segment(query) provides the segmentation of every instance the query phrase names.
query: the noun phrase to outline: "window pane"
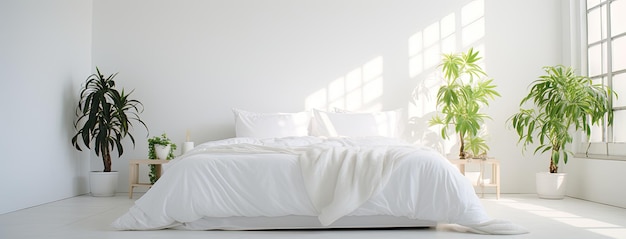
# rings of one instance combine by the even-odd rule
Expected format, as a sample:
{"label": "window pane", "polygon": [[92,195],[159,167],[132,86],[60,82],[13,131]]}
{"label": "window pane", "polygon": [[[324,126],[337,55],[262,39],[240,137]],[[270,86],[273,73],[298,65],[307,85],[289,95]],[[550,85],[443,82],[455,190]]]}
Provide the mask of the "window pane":
{"label": "window pane", "polygon": [[622,123],[626,121],[626,110],[622,110],[620,111],[615,111],[614,116],[613,132],[614,138],[614,142],[626,142],[626,124]]}
{"label": "window pane", "polygon": [[626,32],[626,24],[624,24],[626,21],[626,1],[622,0],[623,1],[615,1],[611,3],[611,35],[614,36]]}
{"label": "window pane", "polygon": [[587,9],[589,9],[601,3],[602,2],[604,2],[604,0],[587,0]]}
{"label": "window pane", "polygon": [[[602,126],[594,125],[593,125],[591,129],[591,134],[588,142],[603,142],[602,135]],[[586,137],[585,133],[583,132],[580,133],[584,136],[582,137]]]}
{"label": "window pane", "polygon": [[592,83],[593,84],[599,84],[606,85],[604,84],[604,80],[606,80],[606,79],[598,77],[593,77],[592,79],[591,77]]}
{"label": "window pane", "polygon": [[591,76],[595,76],[599,75],[603,73],[602,68],[603,70],[603,68],[602,45],[597,45],[590,47],[588,50],[588,75]]}
{"label": "window pane", "polygon": [[[611,105],[615,108],[622,108],[626,107],[626,66],[626,36],[621,36],[626,34],[626,0],[585,0],[587,5],[586,9],[580,9],[586,12],[587,18],[587,58],[588,75],[594,82],[608,84],[607,80],[610,75],[609,72],[613,73],[610,83],[614,91],[618,94],[617,98],[613,97]],[[622,145],[626,145],[626,110],[621,109],[614,112],[614,125],[610,126],[606,125],[606,122],[599,126],[593,126],[589,141],[594,142],[622,142]],[[609,8],[611,17],[609,18]]]}
{"label": "window pane", "polygon": [[613,40],[612,45],[612,62],[613,72],[621,70],[626,69],[626,36],[624,37],[620,37]]}
{"label": "window pane", "polygon": [[605,8],[598,8],[589,12],[587,18],[587,24],[588,44],[591,44],[600,41],[603,37],[603,24],[602,17],[603,17],[602,10]]}
{"label": "window pane", "polygon": [[[603,131],[604,126],[605,126],[603,121],[600,125],[593,125],[591,129],[591,134],[589,139],[587,140],[590,142],[604,142]],[[592,82],[592,84],[603,84],[603,78],[597,77],[595,78],[591,78]],[[581,132],[583,136],[586,136],[584,132]]]}
{"label": "window pane", "polygon": [[613,77],[613,84],[612,88],[618,95],[617,99],[614,98],[613,107],[621,107],[626,106],[626,73],[621,73],[623,74],[615,75]]}

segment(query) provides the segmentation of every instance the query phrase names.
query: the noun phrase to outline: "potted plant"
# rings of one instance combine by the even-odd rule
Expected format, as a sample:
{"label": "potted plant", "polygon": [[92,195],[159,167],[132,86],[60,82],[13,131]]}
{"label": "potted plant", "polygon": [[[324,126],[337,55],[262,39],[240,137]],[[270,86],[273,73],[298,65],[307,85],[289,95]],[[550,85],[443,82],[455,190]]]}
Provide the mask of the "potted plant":
{"label": "potted plant", "polygon": [[[102,172],[92,172],[90,175],[90,187],[92,195],[97,196],[114,196],[117,183],[117,172],[111,172],[111,152],[116,149],[119,157],[125,152],[121,141],[128,135],[134,147],[135,143],[134,138],[130,131],[133,125],[133,121],[138,122],[147,129],[145,123],[140,119],[139,114],[143,109],[142,103],[128,97],[132,94],[132,90],[128,95],[122,88],[121,92],[116,89],[114,78],[118,73],[112,74],[106,77],[96,68],[97,73],[91,75],[87,78],[85,83],[80,92],[80,99],[76,110],[77,118],[74,123],[77,133],[72,137],[71,141],[77,150],[82,151],[82,145],[90,149],[93,146],[97,156],[101,156],[103,161],[104,169]],[[98,183],[107,183],[105,186]]]}
{"label": "potted plant", "polygon": [[[530,84],[530,92],[520,101],[520,111],[509,118],[508,122],[518,135],[524,151],[530,145],[538,141],[533,154],[550,152],[549,173],[537,173],[537,194],[543,198],[563,198],[565,194],[565,173],[558,173],[558,164],[562,158],[565,164],[572,152],[568,150],[567,145],[572,142],[572,130],[584,132],[588,138],[591,133],[591,126],[606,121],[609,126],[613,123],[613,112],[609,103],[609,97],[614,93],[607,87],[600,84],[594,84],[588,77],[577,75],[572,67],[558,66],[547,66],[543,68],[546,74]],[[522,108],[525,103],[533,103],[533,108]]]}
{"label": "potted plant", "polygon": [[[170,140],[164,132],[161,136],[155,136],[149,139],[148,140],[148,159],[164,159],[169,160],[174,158],[174,152],[177,148],[177,145]],[[149,165],[150,169],[149,176],[150,182],[153,184],[158,180],[156,171],[156,167],[153,165]]]}
{"label": "potted plant", "polygon": [[445,82],[439,89],[437,95],[437,106],[440,107],[440,112],[435,115],[430,121],[430,125],[442,125],[441,134],[444,139],[448,138],[449,127],[453,127],[458,137],[460,143],[459,158],[464,159],[470,156],[466,149],[469,148],[474,156],[485,155],[489,147],[479,133],[484,120],[491,117],[480,112],[481,109],[489,104],[489,100],[493,100],[496,96],[500,96],[496,89],[492,79],[488,79],[486,74],[481,67],[476,63],[482,58],[477,55],[480,53],[472,48],[465,53],[455,54],[444,54],[442,63],[440,64]]}

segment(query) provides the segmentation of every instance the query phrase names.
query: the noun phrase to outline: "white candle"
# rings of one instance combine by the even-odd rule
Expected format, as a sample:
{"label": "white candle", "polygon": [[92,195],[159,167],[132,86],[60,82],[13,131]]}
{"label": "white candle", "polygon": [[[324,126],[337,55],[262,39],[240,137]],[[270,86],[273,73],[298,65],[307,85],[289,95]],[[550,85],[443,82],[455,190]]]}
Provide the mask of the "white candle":
{"label": "white candle", "polygon": [[194,147],[194,142],[184,142],[182,146],[182,154],[184,154],[193,149]]}

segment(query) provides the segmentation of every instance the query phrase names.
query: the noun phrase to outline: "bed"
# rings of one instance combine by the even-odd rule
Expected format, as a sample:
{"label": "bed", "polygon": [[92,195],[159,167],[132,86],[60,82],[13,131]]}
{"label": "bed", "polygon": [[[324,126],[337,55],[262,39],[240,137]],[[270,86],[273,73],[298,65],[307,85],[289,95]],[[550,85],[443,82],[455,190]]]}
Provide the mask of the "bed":
{"label": "bed", "polygon": [[[441,223],[451,223],[463,226],[470,232],[486,234],[518,234],[528,232],[523,228],[508,221],[489,218],[469,181],[437,151],[427,147],[413,145],[379,131],[392,132],[389,127],[376,127],[362,135],[347,135],[335,119],[325,118],[325,123],[334,124],[332,129],[322,123],[312,126],[306,119],[319,120],[321,112],[314,112],[312,117],[293,114],[258,114],[235,110],[237,137],[204,143],[166,164],[163,175],[151,189],[137,201],[127,212],[112,223],[113,227],[122,230],[153,230],[162,229],[205,230],[248,230],[271,229],[388,227],[431,227]],[[360,115],[342,113],[354,123]],[[380,126],[375,117],[368,113],[366,118]],[[309,135],[312,127],[317,127],[316,132],[323,135]],[[391,122],[388,116],[378,117],[385,122]],[[366,124],[357,124],[362,129],[367,129]],[[308,129],[300,132],[300,126]],[[360,134],[364,130],[354,130]]]}

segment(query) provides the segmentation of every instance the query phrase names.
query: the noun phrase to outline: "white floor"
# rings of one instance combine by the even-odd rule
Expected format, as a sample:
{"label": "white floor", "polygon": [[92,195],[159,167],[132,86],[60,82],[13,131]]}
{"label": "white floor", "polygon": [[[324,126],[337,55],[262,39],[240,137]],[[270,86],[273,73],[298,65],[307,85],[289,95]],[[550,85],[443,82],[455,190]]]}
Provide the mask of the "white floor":
{"label": "white floor", "polygon": [[[0,215],[0,238],[4,239],[57,238],[61,239],[80,238],[109,238],[122,239],[131,238],[136,239],[147,238],[151,239],[168,238],[216,238],[223,239],[246,238],[357,238],[361,239],[376,238],[568,238],[626,238],[626,209],[609,206],[572,198],[561,200],[549,200],[539,199],[534,195],[505,194],[499,201],[489,194],[482,200],[488,213],[495,218],[510,220],[529,229],[530,233],[516,236],[503,236],[481,235],[453,231],[451,225],[441,225],[436,228],[416,229],[316,230],[252,231],[181,231],[171,230],[149,231],[115,231],[108,225],[116,218],[126,212],[133,202],[127,195],[121,193],[114,197],[104,198],[100,197],[80,196],[10,213]],[[137,194],[134,198],[141,196]]]}

